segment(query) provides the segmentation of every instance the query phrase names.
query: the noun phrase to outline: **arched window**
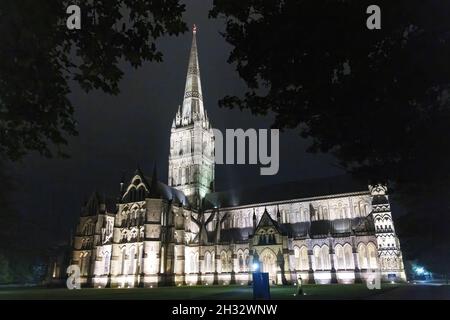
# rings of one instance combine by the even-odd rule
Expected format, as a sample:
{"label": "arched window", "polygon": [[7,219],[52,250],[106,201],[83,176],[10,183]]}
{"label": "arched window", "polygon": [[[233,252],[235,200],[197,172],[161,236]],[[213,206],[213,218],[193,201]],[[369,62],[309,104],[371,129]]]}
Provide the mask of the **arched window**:
{"label": "arched window", "polygon": [[208,252],[206,252],[205,255],[205,271],[207,272],[211,272],[212,270],[212,263],[211,254]]}
{"label": "arched window", "polygon": [[302,209],[303,213],[303,221],[310,221],[311,219],[311,215],[308,209],[304,208]]}
{"label": "arched window", "polygon": [[307,251],[307,249],[304,245],[300,250],[300,270],[309,270],[308,249]]}
{"label": "arched window", "polygon": [[368,269],[368,265],[367,252],[366,245],[362,243],[361,242],[358,246],[358,258],[359,268],[362,269]]}
{"label": "arched window", "polygon": [[339,243],[335,248],[335,253],[337,261],[337,269],[345,269],[345,263],[344,252],[343,248]]}
{"label": "arched window", "polygon": [[360,215],[362,216],[366,216],[366,214],[367,214],[365,210],[366,208],[363,201],[361,201],[363,200],[359,201],[359,205]]}
{"label": "arched window", "polygon": [[82,276],[87,276],[89,272],[89,253],[87,252],[85,252],[80,254],[80,272]]}
{"label": "arched window", "polygon": [[112,220],[108,220],[107,223],[106,232],[108,235],[112,233],[113,231],[113,222]]}
{"label": "arched window", "polygon": [[126,252],[126,248],[125,247],[122,251],[122,261],[121,274],[126,275],[127,273],[126,264],[127,256]]}
{"label": "arched window", "polygon": [[330,262],[329,247],[326,245],[324,245],[323,247],[322,245],[321,252],[322,266],[324,270],[327,270],[331,268]]}
{"label": "arched window", "polygon": [[134,274],[135,272],[135,259],[136,251],[135,253],[135,248],[134,246],[130,249],[129,258],[129,267],[128,274]]}
{"label": "arched window", "polygon": [[232,253],[233,252],[229,251],[227,253],[227,263],[229,272],[231,272],[233,267]]}
{"label": "arched window", "polygon": [[370,212],[370,209],[368,204],[365,204],[365,213],[367,216]]}
{"label": "arched window", "polygon": [[325,206],[323,209],[323,219],[328,219],[328,210]]}
{"label": "arched window", "polygon": [[136,200],[141,201],[145,200],[145,188],[141,186],[138,190],[138,199]]}
{"label": "arched window", "polygon": [[198,252],[191,252],[190,257],[190,273],[197,273],[198,271],[198,267],[199,257]]}
{"label": "arched window", "polygon": [[228,270],[227,255],[225,251],[222,251],[220,255],[220,258],[221,272],[228,272]]}
{"label": "arched window", "polygon": [[351,245],[347,243],[343,246],[339,245],[341,244],[336,245],[335,250],[336,257],[337,259],[338,269],[342,269],[349,270],[354,269],[353,254]]}
{"label": "arched window", "polygon": [[195,272],[199,272],[199,254],[197,251],[194,256],[195,258],[194,257],[195,263]]}
{"label": "arched window", "polygon": [[314,258],[314,270],[321,270],[323,269],[321,255],[321,250],[319,246],[315,246],[313,250]]}
{"label": "arched window", "polygon": [[89,222],[86,222],[83,228],[83,230],[82,234],[85,235],[91,235],[93,233],[94,229],[92,221],[87,221]]}
{"label": "arched window", "polygon": [[375,269],[378,267],[377,258],[377,250],[374,244],[373,243],[369,243],[367,246],[368,255],[369,267],[369,268],[374,269]]}
{"label": "arched window", "polygon": [[145,211],[143,210],[141,210],[139,214],[139,225],[143,225],[145,222]]}
{"label": "arched window", "polygon": [[244,250],[244,270],[247,271],[249,270],[249,252],[246,248],[246,250]]}
{"label": "arched window", "polygon": [[239,269],[241,272],[244,271],[245,265],[244,260],[244,256],[242,251],[240,249],[238,252],[238,259]]}
{"label": "arched window", "polygon": [[304,245],[300,248],[296,246],[294,248],[295,265],[295,269],[297,270],[301,270],[306,271],[304,270],[309,270],[308,251],[306,247]]}
{"label": "arched window", "polygon": [[339,219],[343,219],[344,217],[343,211],[342,204],[341,202],[338,203],[337,212],[338,216],[337,218]]}
{"label": "arched window", "polygon": [[355,204],[354,207],[354,213],[355,217],[358,216],[360,216],[360,213],[358,209],[358,205]]}
{"label": "arched window", "polygon": [[344,254],[345,265],[345,269],[349,270],[354,269],[353,252],[351,245],[347,243],[348,244],[345,244],[343,248]]}
{"label": "arched window", "polygon": [[90,249],[90,239],[88,238],[84,239],[82,241],[82,249]]}
{"label": "arched window", "polygon": [[343,214],[344,218],[351,218],[351,215],[350,214],[347,206],[344,206],[343,209]]}
{"label": "arched window", "polygon": [[130,202],[135,202],[137,197],[136,196],[136,188],[134,187],[130,189]]}
{"label": "arched window", "polygon": [[294,252],[295,268],[296,270],[300,270],[300,250],[296,245],[294,248]]}
{"label": "arched window", "polygon": [[276,244],[277,240],[276,242],[276,235],[272,233],[270,236],[270,244]]}

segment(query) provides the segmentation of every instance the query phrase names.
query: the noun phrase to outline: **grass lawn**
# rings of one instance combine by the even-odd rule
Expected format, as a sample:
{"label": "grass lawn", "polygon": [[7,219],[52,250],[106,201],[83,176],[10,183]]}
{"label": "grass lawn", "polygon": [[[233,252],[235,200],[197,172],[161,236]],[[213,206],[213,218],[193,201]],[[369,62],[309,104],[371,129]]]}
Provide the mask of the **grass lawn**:
{"label": "grass lawn", "polygon": [[[65,288],[8,288],[0,289],[0,299],[48,299],[52,300],[71,299],[129,299],[133,300],[152,299],[161,299],[165,300],[178,299],[188,300],[193,299],[215,300],[234,299],[238,300],[245,299],[252,299],[252,288],[248,286],[237,286],[194,286],[172,287],[124,289],[102,289],[84,288],[80,290],[69,290]],[[362,299],[388,291],[398,287],[400,284],[383,284],[381,290],[368,290],[365,284],[356,284],[348,285],[333,284],[329,285],[304,285],[305,296],[294,296],[296,290],[296,286],[275,286],[271,287],[271,298],[280,300],[291,299]]]}

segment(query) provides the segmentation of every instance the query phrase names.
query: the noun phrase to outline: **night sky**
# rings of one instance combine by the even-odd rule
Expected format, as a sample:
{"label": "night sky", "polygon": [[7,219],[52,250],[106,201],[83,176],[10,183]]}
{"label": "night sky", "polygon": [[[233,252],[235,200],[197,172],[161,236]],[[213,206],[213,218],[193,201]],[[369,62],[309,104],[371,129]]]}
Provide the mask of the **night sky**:
{"label": "night sky", "polygon": [[[164,38],[157,42],[164,55],[163,63],[147,63],[137,70],[123,63],[124,76],[120,84],[121,93],[117,96],[112,96],[96,91],[85,94],[74,84],[70,97],[76,110],[79,136],[69,139],[68,151],[70,159],[46,159],[36,155],[30,155],[21,162],[14,165],[11,172],[16,184],[14,203],[24,218],[35,221],[35,227],[46,233],[50,231],[49,241],[65,238],[77,220],[83,200],[96,190],[109,196],[117,196],[120,179],[124,173],[128,180],[138,164],[147,175],[151,175],[153,163],[157,162],[159,179],[167,183],[167,174],[170,128],[178,106],[182,103],[189,52],[192,36],[190,31],[181,36]],[[240,95],[245,88],[233,65],[226,63],[231,49],[219,33],[224,27],[224,21],[207,19],[213,1],[186,1],[185,21],[191,26],[194,22],[198,28],[197,36],[204,103],[213,127],[223,130],[227,128],[269,128],[272,117],[256,117],[247,112],[218,108],[218,100],[228,94]],[[280,170],[276,176],[259,176],[259,166],[227,165],[216,165],[216,190],[223,190],[239,186],[249,186],[335,175],[343,172],[332,157],[327,155],[313,155],[305,152],[309,141],[301,139],[293,130],[280,134]]]}

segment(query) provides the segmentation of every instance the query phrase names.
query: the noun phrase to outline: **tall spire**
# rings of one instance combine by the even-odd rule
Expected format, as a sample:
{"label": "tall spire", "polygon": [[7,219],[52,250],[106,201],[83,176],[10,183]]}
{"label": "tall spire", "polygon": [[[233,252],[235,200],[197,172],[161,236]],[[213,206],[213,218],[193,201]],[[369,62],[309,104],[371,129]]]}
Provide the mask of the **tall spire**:
{"label": "tall spire", "polygon": [[183,122],[187,121],[190,122],[198,117],[201,120],[204,116],[204,109],[202,97],[202,92],[197,47],[196,38],[197,28],[194,23],[192,31],[193,36],[188,67],[182,111],[182,120]]}
{"label": "tall spire", "polygon": [[198,29],[194,24],[192,31],[192,44],[189,59],[183,103],[177,112],[171,130],[168,181],[169,185],[183,192],[191,206],[197,209],[201,209],[202,202],[206,194],[212,191],[214,184],[214,135],[203,104],[196,36]]}

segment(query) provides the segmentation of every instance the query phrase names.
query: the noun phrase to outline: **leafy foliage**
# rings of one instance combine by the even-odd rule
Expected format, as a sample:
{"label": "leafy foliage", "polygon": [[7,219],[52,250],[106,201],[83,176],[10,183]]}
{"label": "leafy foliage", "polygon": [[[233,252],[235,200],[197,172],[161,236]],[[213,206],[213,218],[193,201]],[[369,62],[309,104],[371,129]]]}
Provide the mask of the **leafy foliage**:
{"label": "leafy foliage", "polygon": [[[74,107],[67,97],[72,82],[78,83],[85,91],[98,89],[110,94],[117,94],[119,90],[118,84],[123,74],[119,62],[126,61],[136,68],[146,61],[160,62],[163,54],[158,50],[155,40],[165,35],[177,35],[188,30],[181,17],[185,7],[176,0],[128,0],[96,1],[48,0],[44,1],[24,0],[5,0],[0,2],[0,33],[2,37],[0,44],[0,153],[13,160],[19,159],[29,151],[37,151],[45,156],[64,155],[62,147],[67,143],[66,135],[77,135],[76,122],[73,117]],[[81,8],[81,30],[69,30],[66,26],[66,8],[72,4],[78,4]]]}
{"label": "leafy foliage", "polygon": [[248,0],[215,0],[211,16],[226,18],[225,38],[233,47],[228,62],[234,63],[241,78],[247,83],[248,89],[243,97],[226,96],[219,102],[222,107],[248,109],[257,114],[275,113],[274,128],[298,128],[302,136],[313,138],[309,152],[329,152],[335,155],[345,169],[366,178],[394,182],[399,190],[419,194],[428,190],[441,188],[449,182],[450,140],[449,78],[450,72],[450,21],[448,17],[450,2],[443,0],[422,1],[418,0],[376,1],[381,10],[381,30],[366,29],[367,9],[374,1],[356,0],[290,0],[280,1]]}

